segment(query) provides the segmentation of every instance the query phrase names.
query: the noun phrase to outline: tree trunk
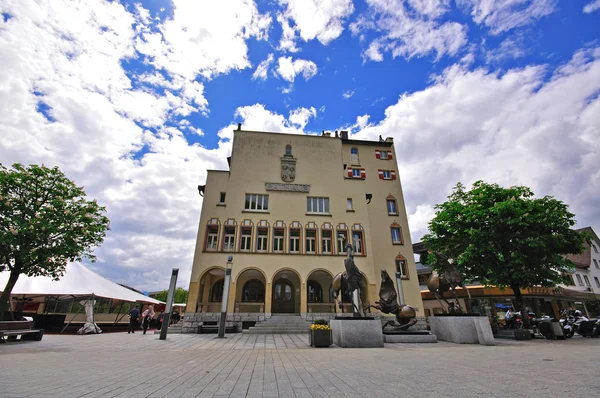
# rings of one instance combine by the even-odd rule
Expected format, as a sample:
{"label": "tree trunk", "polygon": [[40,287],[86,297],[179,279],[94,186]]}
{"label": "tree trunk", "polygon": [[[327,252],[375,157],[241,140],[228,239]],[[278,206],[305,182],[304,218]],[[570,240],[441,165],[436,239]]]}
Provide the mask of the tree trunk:
{"label": "tree trunk", "polygon": [[2,320],[4,313],[10,309],[9,302],[10,296],[13,289],[19,277],[20,272],[14,269],[13,269],[10,274],[7,284],[0,296],[0,320]]}
{"label": "tree trunk", "polygon": [[523,329],[528,329],[529,327],[528,311],[526,310],[524,302],[522,295],[520,291],[520,285],[510,285],[514,293],[517,309],[521,314],[521,319],[523,323]]}

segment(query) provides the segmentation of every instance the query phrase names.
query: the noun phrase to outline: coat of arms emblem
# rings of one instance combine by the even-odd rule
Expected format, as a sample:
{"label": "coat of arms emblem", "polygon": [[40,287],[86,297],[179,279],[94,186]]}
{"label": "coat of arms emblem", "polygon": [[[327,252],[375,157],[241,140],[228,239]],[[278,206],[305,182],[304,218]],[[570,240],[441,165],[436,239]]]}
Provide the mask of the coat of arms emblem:
{"label": "coat of arms emblem", "polygon": [[291,145],[286,146],[286,150],[284,155],[281,159],[281,177],[284,182],[291,182],[295,180],[296,170],[296,160],[291,153]]}

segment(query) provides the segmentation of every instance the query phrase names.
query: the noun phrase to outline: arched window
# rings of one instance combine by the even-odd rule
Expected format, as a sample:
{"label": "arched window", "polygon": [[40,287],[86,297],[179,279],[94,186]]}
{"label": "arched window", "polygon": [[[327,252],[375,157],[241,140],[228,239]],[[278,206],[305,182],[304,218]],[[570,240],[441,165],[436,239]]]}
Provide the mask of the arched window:
{"label": "arched window", "polygon": [[292,149],[291,145],[286,145],[285,150],[285,155],[287,156],[291,156],[292,154]]}
{"label": "arched window", "polygon": [[308,302],[313,303],[322,303],[323,301],[323,293],[321,285],[316,281],[312,280],[310,280],[309,279],[307,288],[308,290]]}
{"label": "arched window", "polygon": [[359,165],[360,163],[359,161],[358,150],[356,147],[352,147],[351,150],[350,163],[353,165]]}
{"label": "arched window", "polygon": [[210,299],[211,302],[221,302],[223,298],[224,283],[224,279],[220,279],[214,283],[211,290]]}
{"label": "arched window", "polygon": [[252,279],[247,281],[243,288],[242,295],[242,302],[263,302],[265,295],[265,287],[262,281],[256,279]]}

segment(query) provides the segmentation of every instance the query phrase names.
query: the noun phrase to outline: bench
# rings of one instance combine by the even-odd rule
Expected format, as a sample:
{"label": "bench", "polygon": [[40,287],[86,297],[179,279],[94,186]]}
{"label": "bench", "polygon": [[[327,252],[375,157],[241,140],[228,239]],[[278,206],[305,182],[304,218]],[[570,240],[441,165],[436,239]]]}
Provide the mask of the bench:
{"label": "bench", "polygon": [[[214,323],[216,324],[209,324],[199,325],[198,328],[198,334],[214,334],[218,333],[219,328],[215,321]],[[237,333],[238,329],[237,325],[232,325],[230,326],[226,326],[225,329],[225,333]]]}
{"label": "bench", "polygon": [[20,336],[20,340],[24,340],[41,341],[44,333],[44,329],[32,329],[30,321],[0,321],[0,343],[5,343],[5,340],[12,341],[17,340],[17,337]]}

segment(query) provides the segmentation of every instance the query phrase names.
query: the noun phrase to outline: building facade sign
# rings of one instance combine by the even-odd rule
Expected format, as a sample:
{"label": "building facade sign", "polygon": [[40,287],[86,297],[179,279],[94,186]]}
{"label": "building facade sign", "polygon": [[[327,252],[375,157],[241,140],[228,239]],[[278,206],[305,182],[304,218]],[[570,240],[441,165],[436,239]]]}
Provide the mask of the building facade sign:
{"label": "building facade sign", "polygon": [[265,189],[268,191],[276,191],[297,192],[301,192],[306,193],[310,192],[310,184],[299,184],[277,183],[265,183]]}

